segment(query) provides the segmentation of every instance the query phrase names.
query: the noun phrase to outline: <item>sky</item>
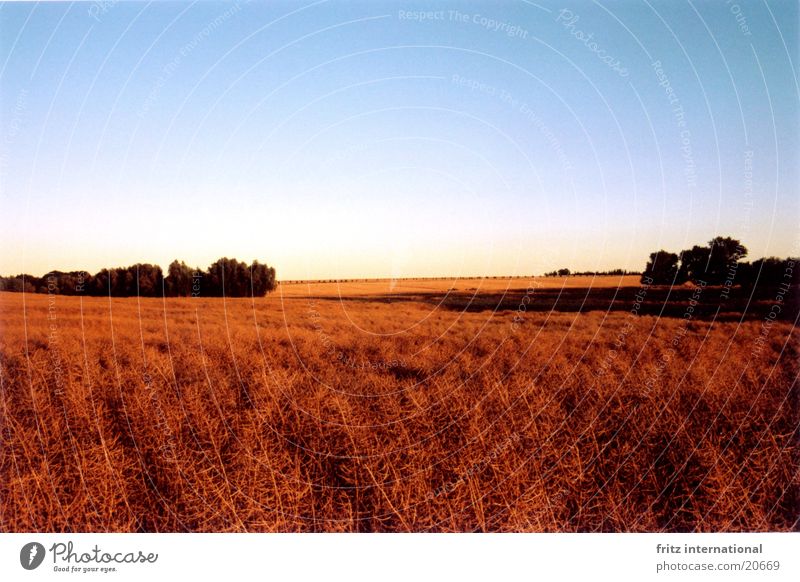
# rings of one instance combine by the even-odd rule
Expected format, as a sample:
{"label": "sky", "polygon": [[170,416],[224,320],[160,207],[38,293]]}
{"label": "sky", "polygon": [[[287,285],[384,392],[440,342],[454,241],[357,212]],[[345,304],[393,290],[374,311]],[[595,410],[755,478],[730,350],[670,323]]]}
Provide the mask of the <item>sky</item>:
{"label": "sky", "polygon": [[148,261],[166,267],[175,257],[202,268],[223,256],[275,265],[279,279],[438,276],[529,275],[564,267],[574,270],[642,269],[649,253],[662,248],[675,252],[726,234],[742,240],[752,257],[800,255],[800,91],[798,87],[798,8],[795,2],[674,1],[518,2],[103,2],[3,3],[0,12],[0,273],[41,275],[53,269],[90,271]]}

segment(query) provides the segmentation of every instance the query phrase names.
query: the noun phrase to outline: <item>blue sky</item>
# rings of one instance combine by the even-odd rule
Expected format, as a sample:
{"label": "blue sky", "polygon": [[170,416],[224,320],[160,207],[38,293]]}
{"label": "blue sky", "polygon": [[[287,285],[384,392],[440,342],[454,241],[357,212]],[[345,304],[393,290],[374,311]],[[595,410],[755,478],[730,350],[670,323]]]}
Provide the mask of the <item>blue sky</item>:
{"label": "blue sky", "polygon": [[566,266],[573,269],[642,268],[649,252],[661,248],[678,251],[721,234],[739,237],[753,256],[797,254],[800,217],[799,173],[798,10],[794,2],[503,2],[479,3],[403,2],[199,2],[10,3],[0,6],[0,210],[2,217],[0,273],[43,273],[53,268],[94,270],[142,261],[167,265],[174,257],[204,267],[221,255],[276,265],[280,278],[529,274]]}

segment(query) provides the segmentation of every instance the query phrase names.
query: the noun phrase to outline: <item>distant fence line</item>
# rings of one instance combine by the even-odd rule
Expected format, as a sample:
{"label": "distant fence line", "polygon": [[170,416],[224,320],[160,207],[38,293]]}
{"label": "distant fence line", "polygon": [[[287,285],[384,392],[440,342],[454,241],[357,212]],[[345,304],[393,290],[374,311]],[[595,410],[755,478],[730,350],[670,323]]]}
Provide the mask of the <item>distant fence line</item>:
{"label": "distant fence line", "polygon": [[536,278],[564,276],[640,276],[642,272],[623,271],[625,272],[582,272],[570,273],[567,275],[554,275],[549,273],[542,275],[512,275],[490,276],[452,276],[430,277],[406,277],[358,278],[332,279],[290,280],[281,280],[277,281],[277,285],[322,283],[357,283],[403,281],[430,281],[453,280],[469,280],[482,279],[487,280],[526,279],[528,280]]}

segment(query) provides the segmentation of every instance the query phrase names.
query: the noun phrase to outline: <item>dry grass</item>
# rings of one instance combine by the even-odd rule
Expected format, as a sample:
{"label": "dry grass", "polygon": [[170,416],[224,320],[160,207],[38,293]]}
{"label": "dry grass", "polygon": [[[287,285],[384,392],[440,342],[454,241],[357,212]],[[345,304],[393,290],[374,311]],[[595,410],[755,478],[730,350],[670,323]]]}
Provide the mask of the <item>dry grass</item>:
{"label": "dry grass", "polygon": [[619,276],[530,277],[507,278],[503,277],[423,279],[406,278],[374,280],[349,280],[344,282],[310,281],[280,283],[277,293],[285,297],[332,296],[340,296],[349,297],[366,295],[371,296],[458,292],[468,293],[495,293],[524,288],[532,282],[540,289],[560,289],[615,288],[621,286],[636,287],[639,283],[639,275]]}
{"label": "dry grass", "polygon": [[[525,290],[506,295],[490,309],[485,302],[449,301],[442,293],[425,296],[427,282],[403,283],[390,296],[354,283],[342,299],[328,289],[285,286],[265,300],[84,298],[0,293],[0,362],[2,441],[0,452],[0,517],[3,531],[766,531],[798,529],[798,342],[793,322],[777,321],[764,329],[764,318],[631,316],[630,293],[614,299],[614,309],[534,309],[538,287],[520,311]],[[473,296],[481,284],[461,281],[458,289]],[[509,281],[489,280],[495,294]]]}

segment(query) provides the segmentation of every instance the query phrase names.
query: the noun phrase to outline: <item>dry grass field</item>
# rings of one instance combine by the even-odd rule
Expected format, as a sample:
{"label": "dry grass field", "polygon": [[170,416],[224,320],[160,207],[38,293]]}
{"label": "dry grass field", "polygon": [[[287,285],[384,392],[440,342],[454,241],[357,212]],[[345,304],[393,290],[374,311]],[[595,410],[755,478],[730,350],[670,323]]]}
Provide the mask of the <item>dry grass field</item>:
{"label": "dry grass field", "polygon": [[635,287],[639,285],[639,276],[627,276],[587,276],[557,277],[526,277],[506,278],[502,277],[480,278],[395,279],[351,280],[343,282],[309,281],[281,283],[279,293],[285,297],[332,296],[350,297],[355,296],[395,296],[415,294],[475,293],[479,294],[511,292],[525,288],[535,282],[536,288],[553,290],[572,289]]}
{"label": "dry grass field", "polygon": [[714,289],[640,289],[637,278],[421,281],[284,284],[262,299],[112,299],[0,293],[0,528],[6,531],[797,531],[800,500],[798,433],[798,340],[795,318],[771,318],[769,301],[750,302],[746,311],[706,303]]}

